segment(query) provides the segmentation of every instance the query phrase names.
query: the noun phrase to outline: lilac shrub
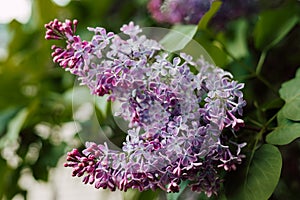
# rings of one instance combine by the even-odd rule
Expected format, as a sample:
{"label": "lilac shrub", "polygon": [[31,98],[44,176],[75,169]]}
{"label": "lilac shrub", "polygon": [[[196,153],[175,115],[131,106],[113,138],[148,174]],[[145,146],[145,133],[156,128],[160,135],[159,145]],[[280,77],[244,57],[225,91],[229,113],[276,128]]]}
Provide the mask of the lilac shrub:
{"label": "lilac shrub", "polygon": [[[120,30],[127,38],[123,38],[100,27],[87,29],[95,34],[90,41],[86,41],[75,35],[77,20],[61,22],[56,19],[45,25],[47,30],[45,39],[66,40],[66,47],[62,48],[54,45],[52,56],[54,61],[67,71],[77,76],[81,84],[90,88],[91,94],[100,96],[107,95],[109,101],[118,101],[121,105],[121,110],[115,114],[120,116],[129,122],[129,129],[121,151],[109,149],[107,144],[86,143],[86,148],[80,153],[76,148],[69,152],[65,166],[73,168],[73,176],[83,177],[83,182],[93,184],[97,188],[107,188],[113,191],[117,189],[124,191],[130,188],[136,188],[141,191],[150,189],[154,190],[160,188],[168,192],[179,192],[181,181],[188,181],[189,185],[193,191],[204,192],[209,196],[217,193],[222,179],[219,171],[228,171],[236,169],[236,165],[241,163],[243,156],[240,152],[245,143],[237,144],[224,138],[224,129],[235,131],[242,127],[245,122],[237,116],[242,116],[243,108],[245,104],[241,90],[244,85],[233,80],[231,74],[207,62],[202,58],[195,60],[190,56],[183,53],[176,55],[166,52],[158,42],[147,38],[139,27],[132,22],[123,26]],[[229,148],[229,144],[233,144],[234,148]]]}

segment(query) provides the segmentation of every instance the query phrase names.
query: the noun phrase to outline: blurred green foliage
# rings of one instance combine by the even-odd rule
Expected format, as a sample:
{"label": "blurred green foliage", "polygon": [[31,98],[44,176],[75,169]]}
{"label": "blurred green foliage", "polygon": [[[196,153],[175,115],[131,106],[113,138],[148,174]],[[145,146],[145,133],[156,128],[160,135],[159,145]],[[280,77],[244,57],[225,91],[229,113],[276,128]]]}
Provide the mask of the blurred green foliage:
{"label": "blurred green foliage", "polygon": [[[261,0],[262,9],[256,14],[248,18],[241,18],[228,22],[223,29],[215,29],[209,22],[219,5],[215,5],[198,26],[175,26],[188,35],[189,40],[194,36],[195,40],[200,43],[211,56],[215,63],[231,72],[237,80],[245,83],[244,93],[247,104],[244,114],[246,127],[238,133],[238,140],[248,142],[248,146],[244,150],[247,157],[244,163],[239,167],[237,172],[231,172],[225,176],[225,182],[220,195],[211,199],[256,199],[261,200],[269,198],[273,200],[288,199],[293,200],[299,199],[300,181],[300,153],[299,128],[299,71],[294,79],[296,72],[300,65],[300,2],[296,0],[275,1],[271,3],[265,0]],[[0,89],[1,93],[0,104],[0,146],[1,150],[0,163],[0,199],[12,199],[17,193],[26,196],[26,191],[17,184],[23,171],[29,169],[36,180],[48,181],[49,170],[57,165],[58,159],[68,151],[72,145],[55,130],[66,122],[73,121],[73,103],[70,99],[74,84],[74,78],[63,70],[52,63],[51,56],[51,43],[44,39],[44,24],[55,18],[62,20],[76,18],[79,22],[77,33],[85,38],[89,37],[85,27],[102,26],[115,32],[119,32],[119,26],[132,20],[141,26],[153,26],[158,25],[149,17],[146,6],[147,0],[106,0],[96,1],[90,0],[78,1],[74,0],[64,7],[57,6],[50,0],[34,0],[33,5],[32,17],[27,24],[20,24],[16,20],[7,25],[9,36],[8,55],[6,59],[0,61]],[[112,133],[121,133],[111,114],[110,105],[105,106],[95,106],[97,119],[102,127],[108,127]],[[167,199],[166,195],[149,191],[142,193],[131,191],[124,195],[124,199]],[[203,194],[198,195],[185,190],[179,195],[168,195],[169,199],[192,197],[196,199],[207,199]],[[117,144],[121,144],[125,135],[112,134],[111,139]],[[50,128],[50,134],[44,134],[37,128],[40,124]],[[282,157],[283,164],[280,178],[281,159],[278,150],[274,145],[287,145],[279,147]],[[5,153],[7,149],[12,150],[12,154]],[[273,191],[279,178],[278,187]],[[251,194],[252,189],[259,192]],[[36,149],[34,156],[31,149]],[[260,181],[255,184],[256,179]]]}

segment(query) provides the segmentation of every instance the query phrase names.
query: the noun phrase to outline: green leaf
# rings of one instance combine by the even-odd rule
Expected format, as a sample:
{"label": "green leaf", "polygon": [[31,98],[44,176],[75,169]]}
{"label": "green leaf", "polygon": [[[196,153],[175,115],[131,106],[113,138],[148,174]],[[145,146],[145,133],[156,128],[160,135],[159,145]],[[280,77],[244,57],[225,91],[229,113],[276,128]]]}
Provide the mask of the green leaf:
{"label": "green leaf", "polygon": [[278,145],[284,145],[288,144],[300,136],[300,122],[296,122],[300,120],[300,91],[299,84],[300,86],[299,69],[296,74],[296,78],[293,79],[284,83],[279,91],[280,96],[285,102],[285,104],[279,112],[277,117],[278,127],[273,131],[267,135],[266,140],[268,143]]}
{"label": "green leaf", "polygon": [[175,200],[179,199],[180,196],[184,190],[187,186],[188,185],[188,181],[182,181],[180,184],[180,191],[177,193],[168,193],[167,196],[167,200]]}
{"label": "green leaf", "polygon": [[298,121],[300,120],[300,97],[299,97],[296,99],[292,100],[284,105],[282,109],[283,112],[285,117],[291,120]]}
{"label": "green leaf", "polygon": [[21,193],[22,193],[22,191],[18,185],[18,182],[20,175],[21,168],[19,168],[15,169],[9,166],[5,160],[1,157],[0,158],[0,178],[1,176],[0,183],[0,199],[12,199],[16,194]]}
{"label": "green leaf", "polygon": [[206,49],[199,43],[195,40],[192,40],[180,51],[192,56],[194,60],[196,60],[202,58],[203,58],[208,62],[215,65],[215,63],[213,59]]}
{"label": "green leaf", "polygon": [[95,96],[94,96],[90,94],[90,90],[86,87],[80,86],[75,86],[78,83],[75,83],[75,84],[74,87],[68,90],[64,93],[64,100],[73,106],[73,109],[75,109],[85,103],[91,103],[98,108],[101,113],[105,118],[107,114],[107,108],[109,105],[108,106],[107,96],[101,96],[103,97]]}
{"label": "green leaf", "polygon": [[267,135],[266,140],[268,143],[276,145],[284,145],[288,144],[297,138],[300,137],[300,123],[294,122],[284,117],[283,112],[284,111],[280,111],[278,114],[277,119],[278,123],[278,127],[273,131]]}
{"label": "green leaf", "polygon": [[204,16],[203,16],[198,24],[198,29],[202,29],[202,30],[206,29],[209,22],[212,18],[217,12],[222,4],[222,2],[217,0],[212,3],[211,7],[208,12],[205,13]]}
{"label": "green leaf", "polygon": [[77,107],[85,103],[89,102],[93,102],[93,95],[91,95],[89,90],[87,87],[79,86],[75,86],[74,84],[74,87],[68,90],[64,93],[64,99],[68,104],[72,104],[74,106],[72,107]]}
{"label": "green leaf", "polygon": [[108,103],[107,98],[107,96],[101,96],[103,97],[96,96],[94,100],[96,102],[94,102],[96,107],[98,108],[104,118],[108,117],[107,116],[107,114],[108,106],[112,106]]}
{"label": "green leaf", "polygon": [[254,30],[254,37],[255,47],[261,50],[267,50],[271,48],[281,41],[290,31],[297,23],[299,19],[297,15],[297,9],[293,8],[296,6],[287,6],[276,9],[272,10],[268,10],[264,12],[262,12],[257,23]]}
{"label": "green leaf", "polygon": [[282,84],[282,86],[280,90],[279,91],[281,98],[285,100],[285,104],[282,109],[283,113],[283,115],[287,118],[291,120],[298,121],[300,120],[300,79],[296,78],[297,79],[293,79]]}
{"label": "green leaf", "polygon": [[240,19],[232,22],[227,25],[227,27],[228,31],[218,33],[217,37],[218,41],[221,41],[227,51],[237,59],[244,58],[249,55],[249,52],[247,44],[247,38],[249,26],[247,21],[244,19]]}
{"label": "green leaf", "polygon": [[245,178],[243,178],[239,188],[235,188],[235,191],[230,196],[226,196],[228,200],[267,200],[272,194],[275,189],[280,177],[280,175],[282,164],[282,160],[281,155],[277,147],[269,144],[264,144],[256,151],[247,169]]}
{"label": "green leaf", "polygon": [[6,109],[0,112],[0,136],[2,136],[2,135],[6,129],[7,127],[8,122],[10,121],[13,116],[15,116],[15,115],[19,109],[20,108],[9,108],[7,109]]}
{"label": "green leaf", "polygon": [[224,193],[223,194],[221,189],[219,193],[217,194],[219,195],[212,195],[211,197],[207,197],[207,195],[203,192],[201,192],[198,196],[197,200],[227,200],[227,199]]}
{"label": "green leaf", "polygon": [[197,26],[195,25],[176,25],[174,26],[173,26],[171,31],[164,37],[160,40],[160,44],[164,47],[165,50],[172,52],[178,51],[182,49],[191,41],[197,30]]}
{"label": "green leaf", "polygon": [[65,149],[67,145],[65,143],[61,143],[57,145],[52,144],[49,140],[43,140],[42,143],[42,147],[39,153],[39,156],[37,160],[31,167],[32,172],[33,176],[36,180],[41,180],[48,181],[48,173],[50,169],[56,166],[59,159],[65,152]]}
{"label": "green leaf", "polygon": [[157,191],[148,190],[146,191],[140,192],[140,194],[138,198],[138,200],[150,200],[157,199],[159,194],[159,192],[158,194],[159,190]]}
{"label": "green leaf", "polygon": [[228,64],[228,57],[226,53],[224,52],[222,48],[218,42],[212,42],[212,39],[208,33],[200,30],[197,33],[195,36],[195,40],[201,45],[202,45],[205,50],[206,50],[208,55],[210,55],[211,58],[214,62],[211,64],[215,63],[215,65],[220,66],[226,66],[224,65]]}
{"label": "green leaf", "polygon": [[159,195],[160,190],[152,191],[153,190],[148,190],[141,192],[137,190],[133,189],[129,189],[128,191],[124,192],[123,193],[123,200],[150,200],[157,199]]}
{"label": "green leaf", "polygon": [[56,5],[53,1],[34,1],[33,4],[34,9],[35,7],[35,12],[33,12],[35,18],[33,19],[36,20],[40,23],[48,22],[48,21],[52,20],[57,17],[57,13],[58,13],[60,7]]}
{"label": "green leaf", "polygon": [[299,68],[296,73],[296,78],[300,78],[300,68]]}
{"label": "green leaf", "polygon": [[272,100],[268,101],[263,105],[262,106],[261,108],[263,112],[268,111],[266,110],[276,109],[278,110],[283,107],[284,103],[284,102],[281,98],[277,97],[279,98],[276,98]]}
{"label": "green leaf", "polygon": [[16,141],[27,117],[29,113],[28,109],[27,108],[23,108],[9,123],[8,126],[8,130],[6,134],[0,141],[0,149],[6,146],[8,143]]}
{"label": "green leaf", "polygon": [[3,199],[3,197],[5,193],[5,188],[6,190],[5,186],[7,185],[6,180],[7,178],[6,177],[12,170],[6,163],[6,162],[1,156],[0,159],[0,175],[2,178],[0,180],[0,199]]}

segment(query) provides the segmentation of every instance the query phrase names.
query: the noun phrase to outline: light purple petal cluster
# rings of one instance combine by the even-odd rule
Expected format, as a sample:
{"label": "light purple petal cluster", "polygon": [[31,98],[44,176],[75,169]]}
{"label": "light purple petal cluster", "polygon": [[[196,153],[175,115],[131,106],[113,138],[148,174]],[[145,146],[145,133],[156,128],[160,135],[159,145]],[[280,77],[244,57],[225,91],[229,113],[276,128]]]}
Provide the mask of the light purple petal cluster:
{"label": "light purple petal cluster", "polygon": [[[235,170],[243,157],[239,150],[246,144],[235,144],[235,152],[231,151],[228,146],[230,141],[223,139],[222,132],[225,128],[236,130],[243,125],[243,120],[237,117],[242,115],[242,108],[246,105],[241,90],[244,85],[232,80],[231,74],[207,62],[202,58],[194,61],[192,57],[183,53],[177,56],[166,53],[158,42],[149,39],[144,35],[138,35],[143,31],[132,22],[121,28],[122,33],[127,36],[126,40],[100,27],[87,29],[95,34],[90,41],[84,41],[74,34],[77,22],[66,21],[61,23],[56,20],[46,25],[46,39],[64,39],[67,43],[66,48],[53,47],[53,60],[66,70],[77,76],[81,83],[89,87],[92,94],[101,96],[108,94],[110,101],[118,101],[121,105],[121,109],[117,114],[130,122],[126,139],[123,144],[122,152],[109,149],[106,144],[86,143],[86,149],[81,153],[75,149],[69,153],[65,167],[73,167],[73,176],[84,177],[84,183],[94,184],[96,188],[104,188],[124,190],[135,187],[141,191],[160,188],[169,192],[178,192],[180,183],[187,180],[193,191],[204,192],[209,196],[217,192],[221,181],[218,171],[222,168],[226,170]],[[195,69],[196,73],[192,73],[191,69]]]}

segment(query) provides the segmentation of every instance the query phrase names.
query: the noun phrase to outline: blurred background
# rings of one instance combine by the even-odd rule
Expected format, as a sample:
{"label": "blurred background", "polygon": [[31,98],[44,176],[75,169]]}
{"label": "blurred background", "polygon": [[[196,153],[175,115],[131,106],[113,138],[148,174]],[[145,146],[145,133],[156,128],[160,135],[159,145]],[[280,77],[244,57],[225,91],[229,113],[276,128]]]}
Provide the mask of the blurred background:
{"label": "blurred background", "polygon": [[[155,22],[147,8],[148,0],[0,0],[0,151],[0,199],[29,200],[102,199],[152,199],[159,198],[157,193],[146,192],[141,194],[131,191],[127,193],[97,190],[90,186],[82,184],[80,178],[71,178],[71,169],[64,169],[65,154],[73,148],[83,148],[84,139],[80,136],[80,132],[94,131],[93,127],[98,127],[100,122],[103,133],[116,144],[122,144],[125,135],[117,126],[110,112],[110,106],[101,99],[96,100],[89,96],[88,92],[76,85],[74,77],[60,68],[51,61],[51,46],[53,42],[44,40],[45,30],[43,25],[56,18],[61,20],[77,18],[79,22],[77,33],[85,39],[90,39],[85,27],[101,26],[117,33],[123,24],[133,21],[142,27],[151,26],[172,27],[168,21]],[[240,61],[252,65],[258,61],[259,51],[254,48],[251,32],[260,12],[296,4],[296,0],[257,1],[253,0],[242,9],[238,6],[234,8],[238,16],[228,12],[226,16],[221,14],[215,18],[213,30],[224,43],[232,54]],[[283,101],[272,102],[273,94],[259,81],[246,77],[246,72],[238,67],[239,63],[233,60],[227,55],[223,48],[218,45],[207,35],[201,33],[195,37],[211,54],[216,63],[232,72],[235,78],[248,84],[245,90],[246,100],[249,101],[244,116],[254,116],[255,104],[265,105],[269,102],[274,103],[267,108],[277,108],[283,104]],[[300,28],[298,23],[280,43],[271,51],[266,60],[262,73],[273,85],[276,91],[282,83],[293,77],[300,64]],[[272,199],[299,199],[300,182],[300,142],[296,140],[291,145],[281,147],[284,161],[282,177]],[[92,115],[94,109],[96,113],[97,123],[93,122]],[[282,15],[288,15],[290,9],[286,9]],[[89,127],[88,131],[85,126]]]}

